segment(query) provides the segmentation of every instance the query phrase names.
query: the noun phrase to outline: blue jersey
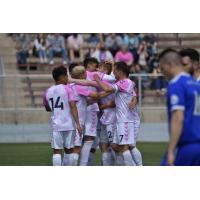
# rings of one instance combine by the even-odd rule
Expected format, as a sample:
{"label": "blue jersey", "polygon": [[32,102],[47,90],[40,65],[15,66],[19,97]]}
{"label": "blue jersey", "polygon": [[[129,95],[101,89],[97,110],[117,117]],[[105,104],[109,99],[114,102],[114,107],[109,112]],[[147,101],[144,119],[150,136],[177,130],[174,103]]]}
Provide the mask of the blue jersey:
{"label": "blue jersey", "polygon": [[178,76],[171,80],[168,87],[167,98],[168,117],[169,123],[169,131],[170,133],[172,111],[177,110],[183,110],[184,112],[184,119],[182,132],[180,138],[178,142],[177,147],[187,144],[198,143],[200,143],[200,84],[196,81],[189,75],[185,73],[182,73],[178,75]]}

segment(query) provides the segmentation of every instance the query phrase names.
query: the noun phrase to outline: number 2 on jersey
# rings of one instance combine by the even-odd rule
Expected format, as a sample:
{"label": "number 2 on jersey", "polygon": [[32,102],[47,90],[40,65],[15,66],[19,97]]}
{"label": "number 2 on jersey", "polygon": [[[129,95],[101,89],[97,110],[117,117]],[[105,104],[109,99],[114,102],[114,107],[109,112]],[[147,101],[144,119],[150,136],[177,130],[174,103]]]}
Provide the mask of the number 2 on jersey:
{"label": "number 2 on jersey", "polygon": [[48,99],[51,101],[52,110],[53,112],[54,108],[61,108],[59,109],[64,110],[64,106],[63,102],[60,102],[60,97],[61,96],[57,97],[55,104],[54,106],[54,99],[52,98]]}

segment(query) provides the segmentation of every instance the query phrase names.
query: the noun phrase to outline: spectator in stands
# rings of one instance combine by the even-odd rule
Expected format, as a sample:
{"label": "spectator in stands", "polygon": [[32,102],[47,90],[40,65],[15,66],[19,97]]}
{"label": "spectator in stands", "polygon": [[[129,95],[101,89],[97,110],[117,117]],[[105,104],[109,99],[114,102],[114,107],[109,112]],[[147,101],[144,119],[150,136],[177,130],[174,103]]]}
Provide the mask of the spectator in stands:
{"label": "spectator in stands", "polygon": [[99,34],[93,33],[91,34],[90,34],[89,38],[87,40],[89,51],[86,57],[91,57],[92,53],[93,54],[100,42],[100,38]]}
{"label": "spectator in stands", "polygon": [[109,61],[113,61],[113,57],[110,51],[108,50],[107,49],[104,42],[102,42],[99,44],[99,48],[92,54],[92,57],[96,58],[98,61],[99,62]]}
{"label": "spectator in stands", "polygon": [[46,46],[46,39],[45,34],[41,33],[39,34],[38,34],[34,41],[34,50],[36,51],[36,55],[39,56],[40,60],[40,63],[47,63],[47,59]]}
{"label": "spectator in stands", "polygon": [[128,66],[131,66],[133,62],[134,58],[132,54],[128,49],[128,46],[125,44],[123,44],[121,48],[122,49],[118,51],[115,56],[115,61],[117,62],[121,61],[125,62]]}
{"label": "spectator in stands", "polygon": [[53,34],[49,34],[47,38],[47,47],[49,51],[49,56],[50,64],[54,64],[54,58],[55,56],[59,56],[61,55],[63,60],[63,64],[67,64],[67,54],[65,46],[65,40],[63,36],[60,34],[57,33]]}
{"label": "spectator in stands", "polygon": [[16,37],[16,51],[17,49],[16,55],[17,63],[20,64],[26,64],[27,62],[27,58],[29,54],[30,47],[30,43],[31,43],[29,35],[27,34],[22,33],[22,35],[21,33],[17,39]]}
{"label": "spectator in stands", "polygon": [[140,46],[138,50],[139,60],[138,58],[138,63],[142,69],[142,70],[146,70],[144,71],[148,72],[147,60],[148,56],[147,50],[147,46],[146,42],[143,41]]}
{"label": "spectator in stands", "polygon": [[84,58],[83,51],[83,38],[81,34],[74,33],[68,37],[67,41],[68,45],[69,53],[70,60],[71,62],[75,60],[75,57],[79,59],[79,61],[81,61],[82,62]]}
{"label": "spectator in stands", "polygon": [[112,54],[114,56],[116,53],[121,47],[123,43],[123,41],[121,35],[120,35],[113,33],[108,35],[107,35],[105,39],[105,44],[107,48]]}

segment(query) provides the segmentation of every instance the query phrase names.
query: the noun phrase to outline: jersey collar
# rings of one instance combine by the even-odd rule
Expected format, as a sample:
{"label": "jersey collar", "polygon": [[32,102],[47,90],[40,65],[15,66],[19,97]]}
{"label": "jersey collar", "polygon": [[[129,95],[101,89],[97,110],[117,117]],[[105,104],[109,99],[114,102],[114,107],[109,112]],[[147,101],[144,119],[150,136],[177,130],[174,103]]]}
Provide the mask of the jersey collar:
{"label": "jersey collar", "polygon": [[171,79],[169,83],[171,83],[169,84],[177,82],[180,78],[182,76],[189,76],[187,77],[191,76],[189,74],[185,72],[182,72],[177,75],[172,79]]}

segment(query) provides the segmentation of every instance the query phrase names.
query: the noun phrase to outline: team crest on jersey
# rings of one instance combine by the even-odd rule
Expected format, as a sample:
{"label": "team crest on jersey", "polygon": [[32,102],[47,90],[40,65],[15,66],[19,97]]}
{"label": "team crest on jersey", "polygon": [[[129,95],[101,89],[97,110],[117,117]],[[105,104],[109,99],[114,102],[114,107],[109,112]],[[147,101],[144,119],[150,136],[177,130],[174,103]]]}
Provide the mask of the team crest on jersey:
{"label": "team crest on jersey", "polygon": [[177,95],[172,95],[170,100],[172,105],[174,105],[178,103],[179,99]]}

